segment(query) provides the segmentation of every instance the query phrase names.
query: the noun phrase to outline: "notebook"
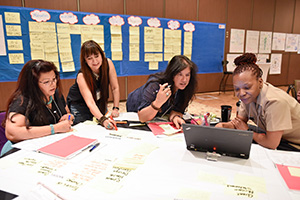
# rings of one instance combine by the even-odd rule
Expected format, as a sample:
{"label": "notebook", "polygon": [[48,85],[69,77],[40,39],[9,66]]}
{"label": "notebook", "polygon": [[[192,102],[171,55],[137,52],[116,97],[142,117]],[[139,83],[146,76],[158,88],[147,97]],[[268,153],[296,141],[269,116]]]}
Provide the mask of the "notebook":
{"label": "notebook", "polygon": [[86,138],[73,135],[71,135],[62,139],[43,147],[37,150],[39,152],[55,156],[66,159],[69,159],[73,157],[79,153],[91,147],[96,143],[97,143],[97,139]]}
{"label": "notebook", "polygon": [[206,126],[202,126],[190,124],[183,124],[183,130],[186,143],[188,150],[191,150],[205,152],[215,152],[221,155],[236,157],[247,159],[249,158],[252,141],[253,135],[253,131],[246,131],[234,129],[221,128]]}

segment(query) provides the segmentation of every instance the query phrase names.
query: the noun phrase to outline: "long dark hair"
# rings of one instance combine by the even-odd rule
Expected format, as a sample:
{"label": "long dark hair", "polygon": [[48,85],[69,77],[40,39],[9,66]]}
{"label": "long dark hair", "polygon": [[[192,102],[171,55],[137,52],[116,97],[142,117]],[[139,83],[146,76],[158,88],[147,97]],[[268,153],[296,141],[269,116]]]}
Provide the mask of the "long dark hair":
{"label": "long dark hair", "polygon": [[[184,90],[182,90],[183,92],[184,99],[180,100],[183,102],[179,105],[179,110],[185,110],[189,103],[193,98],[196,92],[197,86],[197,77],[196,77],[198,69],[195,63],[190,60],[190,59],[183,55],[177,55],[172,58],[168,64],[168,65],[165,71],[150,75],[149,78],[154,77],[154,80],[148,82],[148,83],[157,81],[161,84],[166,83],[166,82],[170,85],[172,85],[172,91],[174,91],[174,77],[180,72],[188,67],[190,68],[190,80],[188,84]],[[172,92],[171,101],[173,101],[174,97],[174,92]]]}
{"label": "long dark hair", "polygon": [[[28,99],[28,102],[25,113],[25,119],[26,127],[29,128],[30,124],[29,119],[29,115],[32,115],[33,112],[36,117],[36,121],[40,124],[44,124],[47,120],[46,114],[43,112],[47,98],[41,90],[39,86],[39,78],[41,73],[45,73],[49,72],[54,71],[57,79],[57,88],[61,96],[61,90],[58,89],[62,87],[61,86],[59,74],[55,65],[51,62],[46,61],[42,60],[29,60],[23,67],[19,75],[17,83],[17,87],[9,99],[6,110],[6,120],[9,113],[9,108],[12,102],[20,98],[21,102],[20,101],[20,106],[24,103],[24,98]],[[10,117],[10,122],[15,122],[12,120],[15,114]],[[5,119],[3,124],[5,127]]]}
{"label": "long dark hair", "polygon": [[[99,44],[92,40],[90,40],[83,43],[81,49],[80,57],[81,67],[81,71],[83,74],[85,80],[93,96],[94,101],[97,103],[96,94],[97,84],[96,79],[93,74],[93,72],[86,62],[85,59],[91,55],[96,55],[100,53],[100,54],[102,58],[102,64],[99,71],[99,75],[101,74],[100,81],[101,79],[101,88],[100,86],[101,97],[99,102],[100,112],[105,113],[107,105],[109,92],[108,90],[109,78],[107,75],[108,73],[108,67],[109,67],[107,59],[104,52],[100,46],[99,45]],[[100,72],[101,69],[101,73]]]}
{"label": "long dark hair", "polygon": [[263,72],[262,71],[256,63],[257,59],[255,55],[256,54],[250,53],[244,53],[244,54],[236,58],[235,58],[234,62],[237,67],[235,69],[233,73],[233,76],[241,73],[245,71],[251,71],[252,75],[254,75],[256,78],[257,79],[261,77],[262,77]]}

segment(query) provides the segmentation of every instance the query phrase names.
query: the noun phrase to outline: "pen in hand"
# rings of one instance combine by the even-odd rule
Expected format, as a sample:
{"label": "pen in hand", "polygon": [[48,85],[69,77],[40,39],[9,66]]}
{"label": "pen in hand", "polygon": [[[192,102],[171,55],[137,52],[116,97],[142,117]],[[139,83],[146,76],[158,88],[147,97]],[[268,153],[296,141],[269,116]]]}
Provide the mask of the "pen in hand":
{"label": "pen in hand", "polygon": [[100,143],[95,143],[97,144],[93,145],[93,147],[89,150],[90,152],[94,150],[97,146],[99,146]]}
{"label": "pen in hand", "polygon": [[[116,131],[118,130],[117,126],[114,124],[113,125]],[[110,114],[110,119],[113,120],[112,114],[111,116]]]}
{"label": "pen in hand", "polygon": [[71,115],[68,116],[68,121],[70,121],[71,117]]}

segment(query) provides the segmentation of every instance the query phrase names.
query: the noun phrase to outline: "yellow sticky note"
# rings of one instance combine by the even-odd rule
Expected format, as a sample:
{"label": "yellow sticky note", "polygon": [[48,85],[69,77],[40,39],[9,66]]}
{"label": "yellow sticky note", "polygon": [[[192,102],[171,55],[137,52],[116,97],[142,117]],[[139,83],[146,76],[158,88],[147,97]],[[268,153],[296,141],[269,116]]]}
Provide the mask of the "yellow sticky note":
{"label": "yellow sticky note", "polygon": [[139,61],[140,60],[139,56],[139,52],[131,52],[130,50],[129,59],[131,61]]}
{"label": "yellow sticky note", "polygon": [[12,64],[24,64],[24,57],[23,53],[12,53],[10,54],[9,55],[9,63]]}
{"label": "yellow sticky note", "polygon": [[57,29],[57,33],[70,33],[70,25],[68,24],[61,23],[57,23],[56,26]]}
{"label": "yellow sticky note", "polygon": [[42,32],[42,24],[37,22],[31,21],[29,21],[28,24],[29,28],[29,32]]}
{"label": "yellow sticky note", "polygon": [[121,26],[116,26],[112,25],[110,26],[111,28],[111,34],[120,34],[121,35],[122,34],[121,30]]}
{"label": "yellow sticky note", "polygon": [[144,60],[145,62],[154,61],[154,54],[152,53],[145,53]]}
{"label": "yellow sticky note", "polygon": [[56,52],[57,54],[58,50],[57,47],[57,43],[51,43],[53,42],[49,43],[44,43],[44,52],[49,52],[47,53],[52,52]]}
{"label": "yellow sticky note", "polygon": [[155,54],[154,55],[154,61],[160,62],[164,60],[163,59],[162,53],[157,53]]}
{"label": "yellow sticky note", "polygon": [[70,34],[81,34],[81,25],[76,24],[74,25],[69,25],[70,27],[69,26],[70,30]]}
{"label": "yellow sticky note", "polygon": [[206,191],[204,191],[197,189],[185,188],[181,188],[176,196],[175,200],[176,199],[182,199],[199,200],[209,200],[211,195],[211,193]]}
{"label": "yellow sticky note", "polygon": [[227,177],[214,174],[205,172],[206,171],[200,171],[198,174],[198,180],[205,182],[208,182],[221,185],[226,185],[227,181]]}
{"label": "yellow sticky note", "polygon": [[43,33],[44,32],[49,32],[56,33],[56,27],[54,22],[42,22]]}
{"label": "yellow sticky note", "polygon": [[122,60],[123,58],[123,52],[121,51],[112,51],[112,60]]}
{"label": "yellow sticky note", "polygon": [[31,32],[30,35],[30,41],[33,43],[43,43],[44,42],[43,35],[42,33],[35,32]]}
{"label": "yellow sticky note", "polygon": [[45,59],[48,61],[54,62],[58,62],[58,52],[48,52],[46,53],[45,54]]}
{"label": "yellow sticky note", "polygon": [[103,29],[104,31],[103,25],[91,25],[92,29],[92,32],[98,34],[103,34]]}
{"label": "yellow sticky note", "polygon": [[158,70],[158,62],[149,62],[149,70]]}
{"label": "yellow sticky note", "polygon": [[81,34],[81,43],[84,43],[86,41],[94,39],[93,38],[93,34]]}
{"label": "yellow sticky note", "polygon": [[20,13],[16,12],[4,12],[5,16],[5,23],[15,23],[20,24]]}
{"label": "yellow sticky note", "polygon": [[63,62],[61,63],[62,67],[62,71],[65,72],[70,72],[75,71],[75,67],[74,62]]}
{"label": "yellow sticky note", "polygon": [[235,183],[235,184],[249,187],[258,192],[267,193],[266,188],[266,183],[264,178],[263,177],[253,176],[242,174],[236,174],[234,179]]}
{"label": "yellow sticky note", "polygon": [[20,25],[6,25],[6,32],[7,36],[22,36],[21,27]]}
{"label": "yellow sticky note", "polygon": [[23,50],[23,45],[22,40],[7,40],[8,48],[8,50]]}
{"label": "yellow sticky note", "polygon": [[291,176],[300,177],[300,168],[296,167],[288,167],[289,173],[290,171]]}
{"label": "yellow sticky note", "polygon": [[60,52],[59,56],[60,54],[60,61],[63,62],[72,62],[73,60],[72,52]]}

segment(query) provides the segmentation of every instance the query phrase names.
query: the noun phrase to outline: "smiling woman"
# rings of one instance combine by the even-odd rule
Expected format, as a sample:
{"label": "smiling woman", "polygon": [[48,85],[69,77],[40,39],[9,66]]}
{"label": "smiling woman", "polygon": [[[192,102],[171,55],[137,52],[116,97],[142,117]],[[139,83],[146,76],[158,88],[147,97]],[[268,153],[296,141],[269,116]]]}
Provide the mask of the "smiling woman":
{"label": "smiling woman", "polygon": [[178,129],[184,121],[182,118],[183,114],[189,103],[195,94],[197,83],[196,75],[197,67],[190,59],[183,55],[179,55],[172,58],[164,72],[157,73],[149,76],[148,82],[128,95],[126,106],[128,112],[137,112],[140,120],[143,122],[151,120],[155,117],[162,117],[169,113],[169,120],[173,122]]}
{"label": "smiling woman", "polygon": [[66,106],[63,95],[59,92],[60,82],[59,74],[55,65],[51,62],[40,60],[31,60],[26,63],[22,69],[19,76],[16,90],[9,99],[8,106],[6,110],[6,117],[5,126],[6,136],[11,142],[16,142],[28,139],[36,138],[60,132],[68,132],[71,128],[72,120],[66,120],[69,118],[73,119],[73,115],[67,114],[68,109]]}
{"label": "smiling woman", "polygon": [[253,139],[259,144],[270,149],[276,149],[300,151],[300,104],[291,96],[281,89],[275,87],[268,83],[264,83],[262,79],[262,72],[256,63],[256,56],[250,52],[236,58],[235,61],[236,67],[233,73],[233,84],[236,95],[241,101],[241,103],[237,117],[233,120],[227,123],[220,123],[216,125],[217,127],[234,128],[244,130],[249,129],[247,122],[250,119],[260,128],[266,132],[264,133],[258,133],[258,129],[254,129]]}

